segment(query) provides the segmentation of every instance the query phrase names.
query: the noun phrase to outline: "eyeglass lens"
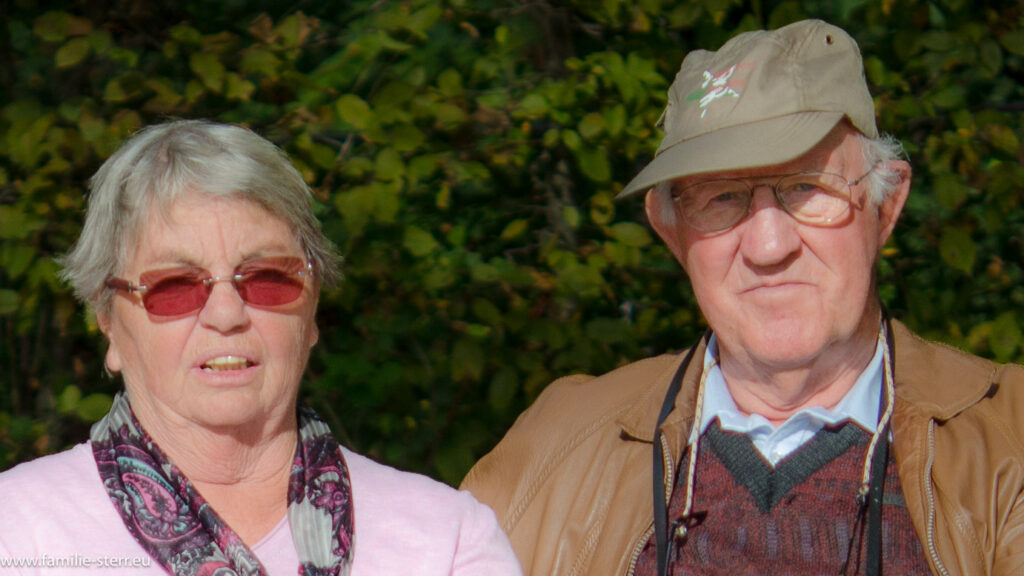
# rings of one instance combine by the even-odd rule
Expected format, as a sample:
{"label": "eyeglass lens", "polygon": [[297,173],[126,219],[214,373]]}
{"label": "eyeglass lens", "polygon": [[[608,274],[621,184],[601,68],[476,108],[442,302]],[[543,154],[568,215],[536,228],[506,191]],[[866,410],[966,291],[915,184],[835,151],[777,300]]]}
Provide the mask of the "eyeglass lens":
{"label": "eyeglass lens", "polygon": [[683,189],[676,200],[684,218],[691,226],[706,232],[721,231],[732,227],[744,218],[749,212],[755,188],[763,185],[772,187],[782,207],[797,220],[810,224],[827,226],[835,223],[846,214],[850,205],[850,190],[847,181],[838,175],[826,173],[804,173],[781,177],[774,186],[767,184],[752,185],[742,180],[715,180],[698,183]]}
{"label": "eyeglass lens", "polygon": [[[297,300],[302,293],[304,285],[302,277],[308,265],[301,259],[289,257],[259,259],[245,263],[236,269],[230,279],[244,302],[258,306],[279,306]],[[145,287],[142,296],[143,305],[149,313],[159,316],[171,316],[189,313],[200,309],[204,306],[212,291],[214,280],[207,271],[197,268],[186,267],[146,272],[140,275],[140,285]]]}

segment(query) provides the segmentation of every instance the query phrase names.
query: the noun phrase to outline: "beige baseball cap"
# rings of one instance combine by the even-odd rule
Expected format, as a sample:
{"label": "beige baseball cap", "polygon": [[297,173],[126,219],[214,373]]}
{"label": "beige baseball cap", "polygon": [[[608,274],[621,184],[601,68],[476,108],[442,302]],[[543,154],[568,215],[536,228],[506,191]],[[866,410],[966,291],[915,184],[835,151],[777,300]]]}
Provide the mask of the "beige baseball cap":
{"label": "beige baseball cap", "polygon": [[618,200],[646,190],[660,182],[698,173],[729,171],[779,164],[801,156],[826,136],[845,116],[857,130],[871,138],[878,138],[873,101],[867,87],[862,59],[856,42],[844,30],[820,20],[805,20],[771,31],[748,31],[729,40],[716,52],[699,50],[688,53],[668,92],[668,103],[658,124],[665,134],[653,160],[616,196]]}

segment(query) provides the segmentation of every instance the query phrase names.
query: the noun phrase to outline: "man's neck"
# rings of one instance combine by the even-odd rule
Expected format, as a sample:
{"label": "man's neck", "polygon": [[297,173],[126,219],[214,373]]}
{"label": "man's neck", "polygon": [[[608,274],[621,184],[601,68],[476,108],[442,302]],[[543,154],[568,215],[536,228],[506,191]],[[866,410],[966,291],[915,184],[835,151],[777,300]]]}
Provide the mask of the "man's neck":
{"label": "man's neck", "polygon": [[747,356],[735,355],[719,344],[719,363],[729,392],[740,411],[746,414],[759,414],[777,426],[799,411],[807,407],[818,406],[831,410],[847,395],[874,355],[877,344],[877,338],[861,337],[843,344],[826,349],[809,362],[785,366],[770,365]]}

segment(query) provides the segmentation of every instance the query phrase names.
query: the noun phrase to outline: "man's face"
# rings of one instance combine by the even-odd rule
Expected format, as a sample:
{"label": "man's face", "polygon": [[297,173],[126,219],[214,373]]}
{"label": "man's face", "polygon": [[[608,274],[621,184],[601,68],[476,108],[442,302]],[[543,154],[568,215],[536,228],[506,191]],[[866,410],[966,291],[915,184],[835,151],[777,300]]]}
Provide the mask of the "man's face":
{"label": "man's face", "polygon": [[781,208],[768,185],[777,182],[778,176],[807,171],[831,172],[853,181],[867,171],[855,130],[841,124],[805,155],[785,164],[735,172],[696,175],[678,181],[677,191],[695,182],[718,178],[736,178],[756,186],[749,215],[729,230],[711,233],[701,232],[686,224],[677,212],[674,223],[665,222],[667,208],[652,191],[647,198],[647,208],[652,224],[687,272],[702,311],[718,338],[723,361],[734,360],[749,368],[775,372],[811,367],[824,353],[855,354],[864,344],[872,346],[878,329],[878,306],[872,279],[876,258],[891,231],[909,189],[909,165],[898,160],[888,167],[902,171],[904,183],[878,207],[866,199],[867,187],[862,183],[852,187],[854,205],[848,217],[831,227],[818,227],[800,223]]}

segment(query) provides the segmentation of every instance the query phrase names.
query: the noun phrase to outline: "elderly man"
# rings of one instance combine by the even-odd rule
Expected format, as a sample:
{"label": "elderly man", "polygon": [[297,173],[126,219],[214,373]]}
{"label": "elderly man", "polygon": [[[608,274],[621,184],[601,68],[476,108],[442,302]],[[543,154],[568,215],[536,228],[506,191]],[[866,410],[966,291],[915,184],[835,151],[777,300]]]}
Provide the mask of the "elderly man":
{"label": "elderly man", "polygon": [[919,338],[886,314],[877,295],[875,264],[908,196],[911,171],[894,139],[879,137],[858,47],[844,31],[821,21],[802,21],[771,32],[741,33],[716,52],[689,53],[671,87],[661,122],[665,138],[655,158],[619,195],[645,192],[649,221],[687,273],[710,331],[687,352],[639,361],[600,377],[572,376],[554,382],[517,422],[502,442],[471,471],[463,485],[498,512],[528,575],[673,574],[1024,574],[1024,368],[999,365]]}

